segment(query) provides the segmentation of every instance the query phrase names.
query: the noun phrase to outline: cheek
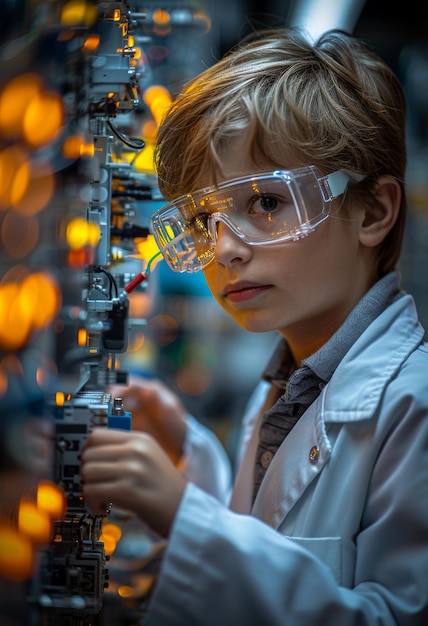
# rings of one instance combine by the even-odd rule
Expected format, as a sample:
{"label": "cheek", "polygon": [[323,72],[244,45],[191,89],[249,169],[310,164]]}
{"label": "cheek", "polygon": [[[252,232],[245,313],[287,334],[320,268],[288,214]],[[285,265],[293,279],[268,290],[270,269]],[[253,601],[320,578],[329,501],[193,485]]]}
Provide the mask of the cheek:
{"label": "cheek", "polygon": [[317,290],[334,291],[341,288],[340,284],[349,281],[357,267],[358,259],[358,242],[349,231],[348,224],[332,224],[333,220],[327,220],[322,226],[306,237],[296,242],[285,245],[275,250],[274,255],[270,254],[266,257],[266,269],[284,286],[291,284],[300,293],[305,292],[309,294]]}

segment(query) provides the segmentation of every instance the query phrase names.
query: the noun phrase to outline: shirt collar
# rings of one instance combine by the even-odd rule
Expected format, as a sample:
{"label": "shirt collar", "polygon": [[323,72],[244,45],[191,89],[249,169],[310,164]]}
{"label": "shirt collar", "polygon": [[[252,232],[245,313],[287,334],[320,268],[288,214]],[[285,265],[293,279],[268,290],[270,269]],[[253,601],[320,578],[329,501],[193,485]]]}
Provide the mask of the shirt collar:
{"label": "shirt collar", "polygon": [[[398,272],[391,272],[379,280],[363,297],[350,313],[342,325],[330,339],[316,352],[301,362],[303,367],[308,368],[320,379],[325,383],[329,381],[336,368],[349,349],[366,329],[400,294],[400,277]],[[265,369],[262,374],[262,378],[281,388],[285,388],[289,378],[296,366],[286,340],[282,338],[276,347]]]}

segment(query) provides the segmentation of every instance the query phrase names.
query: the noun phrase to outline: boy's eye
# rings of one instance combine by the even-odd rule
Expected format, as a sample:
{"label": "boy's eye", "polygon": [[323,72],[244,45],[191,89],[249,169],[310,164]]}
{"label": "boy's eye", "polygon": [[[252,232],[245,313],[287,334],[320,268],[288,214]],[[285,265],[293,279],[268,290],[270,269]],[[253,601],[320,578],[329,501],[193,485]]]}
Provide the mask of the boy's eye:
{"label": "boy's eye", "polygon": [[250,203],[250,212],[257,214],[269,213],[274,211],[278,208],[279,204],[279,199],[271,195],[260,195],[253,197]]}

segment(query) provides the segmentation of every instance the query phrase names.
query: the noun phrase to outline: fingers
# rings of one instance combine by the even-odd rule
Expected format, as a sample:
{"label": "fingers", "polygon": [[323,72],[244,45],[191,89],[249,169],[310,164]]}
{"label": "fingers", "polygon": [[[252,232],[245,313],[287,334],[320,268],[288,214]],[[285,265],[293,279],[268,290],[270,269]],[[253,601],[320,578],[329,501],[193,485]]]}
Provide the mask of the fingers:
{"label": "fingers", "polygon": [[113,502],[113,506],[138,515],[156,531],[164,537],[168,533],[185,488],[186,482],[154,438],[145,433],[112,430],[97,428],[89,435],[82,452],[82,471],[83,489],[88,507],[95,514],[104,515],[109,502]]}
{"label": "fingers", "polygon": [[129,431],[125,430],[104,428],[105,427],[97,427],[92,430],[85,443],[84,449],[97,446],[104,446],[109,443],[114,444],[118,443],[122,444],[128,441],[132,436]]}
{"label": "fingers", "polygon": [[129,386],[120,388],[116,386],[110,388],[110,393],[123,399],[125,410],[132,413],[132,427],[134,431],[143,431],[152,435],[160,444],[173,462],[177,464],[181,458],[187,429],[186,412],[179,399],[168,387],[158,380],[154,379],[146,379],[134,375],[130,377]]}
{"label": "fingers", "polygon": [[117,504],[117,500],[113,503],[112,498],[112,494],[115,494],[117,486],[115,481],[105,481],[101,483],[90,483],[86,485],[84,490],[86,503],[90,511],[95,515],[100,515],[104,516],[109,513],[113,506]]}

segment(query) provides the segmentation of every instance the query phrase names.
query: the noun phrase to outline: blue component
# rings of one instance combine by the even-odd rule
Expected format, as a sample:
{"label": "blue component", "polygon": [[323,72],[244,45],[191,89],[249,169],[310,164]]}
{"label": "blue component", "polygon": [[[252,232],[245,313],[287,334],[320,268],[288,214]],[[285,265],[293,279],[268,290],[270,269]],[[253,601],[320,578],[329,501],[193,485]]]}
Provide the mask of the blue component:
{"label": "blue component", "polygon": [[108,422],[107,424],[108,428],[114,428],[124,430],[132,430],[132,415],[130,412],[126,412],[122,415],[108,415]]}
{"label": "blue component", "polygon": [[109,403],[108,409],[107,422],[107,427],[109,428],[125,430],[132,430],[132,413],[124,411],[122,405],[119,410],[115,400],[115,404]]}

